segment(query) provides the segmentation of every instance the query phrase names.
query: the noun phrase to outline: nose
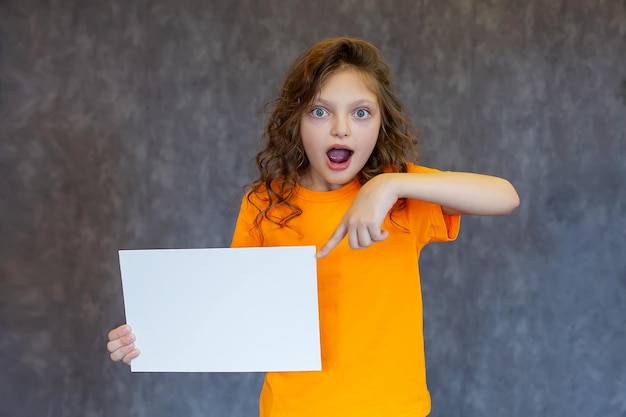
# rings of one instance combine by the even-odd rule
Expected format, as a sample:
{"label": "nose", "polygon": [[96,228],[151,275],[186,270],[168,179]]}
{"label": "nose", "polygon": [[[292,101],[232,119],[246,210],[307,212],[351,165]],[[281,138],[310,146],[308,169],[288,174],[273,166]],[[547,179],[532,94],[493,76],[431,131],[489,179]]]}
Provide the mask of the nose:
{"label": "nose", "polygon": [[337,116],[334,123],[332,131],[332,135],[339,138],[345,138],[349,136],[351,132],[350,131],[349,123],[346,117],[341,116]]}

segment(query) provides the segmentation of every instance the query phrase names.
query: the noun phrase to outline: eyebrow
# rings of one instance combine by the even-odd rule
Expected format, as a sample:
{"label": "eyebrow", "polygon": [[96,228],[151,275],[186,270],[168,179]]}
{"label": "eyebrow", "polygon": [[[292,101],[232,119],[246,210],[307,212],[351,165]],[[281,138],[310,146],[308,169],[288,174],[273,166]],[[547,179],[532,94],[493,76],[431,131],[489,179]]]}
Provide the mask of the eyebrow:
{"label": "eyebrow", "polygon": [[[357,107],[363,105],[371,105],[378,106],[378,102],[377,101],[373,101],[366,99],[359,99],[352,102],[348,103],[348,107]],[[317,98],[313,103],[313,105],[320,104],[324,105],[325,106],[332,107],[332,102],[325,100],[321,98]]]}

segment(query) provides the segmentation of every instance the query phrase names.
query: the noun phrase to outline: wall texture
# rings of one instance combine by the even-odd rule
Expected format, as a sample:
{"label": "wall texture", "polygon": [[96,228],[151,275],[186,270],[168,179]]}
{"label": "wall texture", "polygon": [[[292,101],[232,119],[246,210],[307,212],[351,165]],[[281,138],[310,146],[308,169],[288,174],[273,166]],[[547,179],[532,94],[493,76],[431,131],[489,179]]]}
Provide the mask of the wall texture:
{"label": "wall texture", "polygon": [[[411,1],[265,1],[234,0],[84,1],[0,1],[0,416],[255,416],[261,374],[131,374],[125,366],[109,362],[105,349],[106,331],[124,321],[117,252],[121,248],[227,247],[244,184],[254,177],[252,161],[264,121],[259,108],[275,93],[286,67],[304,47],[326,36],[362,36],[381,47],[396,75],[395,82],[420,131],[423,164],[444,169],[479,171],[507,177],[516,185],[524,202],[513,215],[502,218],[466,218],[458,242],[428,247],[422,261],[429,385],[433,396],[433,416],[626,416],[626,2],[616,0],[528,1],[469,0]],[[185,340],[175,329],[164,329],[164,335]]]}

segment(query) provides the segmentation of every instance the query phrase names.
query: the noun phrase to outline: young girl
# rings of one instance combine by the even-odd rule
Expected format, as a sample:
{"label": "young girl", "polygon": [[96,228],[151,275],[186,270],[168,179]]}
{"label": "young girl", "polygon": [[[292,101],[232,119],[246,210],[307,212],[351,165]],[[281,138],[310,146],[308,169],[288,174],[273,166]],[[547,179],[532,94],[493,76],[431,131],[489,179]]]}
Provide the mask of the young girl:
{"label": "young girl", "polygon": [[[267,372],[260,399],[261,417],[350,417],[422,417],[430,412],[430,399],[426,384],[422,324],[422,306],[418,262],[421,249],[430,242],[456,239],[461,214],[500,215],[509,213],[520,203],[515,189],[505,179],[472,173],[442,172],[413,164],[415,139],[406,113],[391,87],[389,69],[376,47],[362,40],[349,38],[332,38],[315,44],[291,66],[265,129],[265,145],[256,158],[260,175],[243,199],[231,246],[236,247],[306,245],[317,246],[322,372]],[[108,347],[112,360],[128,363],[139,354],[128,324],[110,331]]]}

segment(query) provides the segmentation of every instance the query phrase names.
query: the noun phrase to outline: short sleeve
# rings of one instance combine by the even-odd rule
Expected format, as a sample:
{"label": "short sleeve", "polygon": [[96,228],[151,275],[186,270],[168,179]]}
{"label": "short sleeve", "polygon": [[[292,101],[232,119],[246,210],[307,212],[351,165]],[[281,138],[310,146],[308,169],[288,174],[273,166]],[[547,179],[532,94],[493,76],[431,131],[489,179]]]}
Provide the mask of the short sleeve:
{"label": "short sleeve", "polygon": [[[425,243],[432,242],[445,242],[455,240],[458,236],[460,229],[460,215],[452,215],[444,214],[441,205],[423,201],[415,202],[411,206],[418,207],[420,219],[428,218],[429,224],[422,228],[425,234],[422,238],[425,240]],[[407,171],[410,173],[437,173],[442,171],[431,168],[409,164]]]}
{"label": "short sleeve", "polygon": [[432,226],[429,241],[445,242],[455,240],[458,236],[460,229],[460,215],[452,215],[444,214],[440,205],[432,204],[431,211],[431,222]]}

